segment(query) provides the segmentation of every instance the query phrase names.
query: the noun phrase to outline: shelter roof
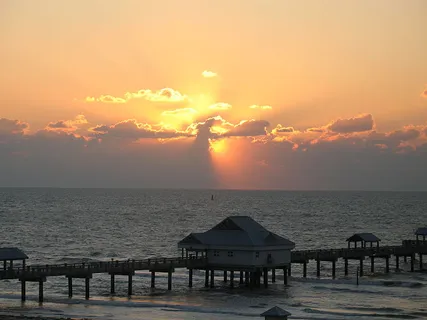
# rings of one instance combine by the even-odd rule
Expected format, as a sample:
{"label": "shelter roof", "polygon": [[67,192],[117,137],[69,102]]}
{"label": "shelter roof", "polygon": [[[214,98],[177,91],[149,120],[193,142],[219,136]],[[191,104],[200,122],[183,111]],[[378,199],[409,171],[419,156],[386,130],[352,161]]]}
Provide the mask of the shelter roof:
{"label": "shelter roof", "polygon": [[282,309],[282,308],[276,306],[266,311],[259,316],[281,317],[286,317],[291,315],[292,314],[287,311]]}
{"label": "shelter roof", "polygon": [[427,236],[427,227],[422,227],[418,228],[415,232],[415,235],[423,235]]}
{"label": "shelter roof", "polygon": [[295,246],[294,242],[267,230],[261,225],[250,217],[248,216],[230,216],[222,221],[211,229],[202,233],[192,233],[179,242],[178,245],[203,245],[226,246],[228,245],[235,246]]}
{"label": "shelter roof", "polygon": [[0,248],[0,261],[3,261],[8,260],[6,261],[13,260],[21,260],[28,259],[28,257],[24,252],[19,249],[14,247],[9,247],[11,248]]}
{"label": "shelter roof", "polygon": [[381,241],[378,237],[371,233],[356,233],[345,241],[350,242],[361,241],[368,242],[374,242]]}

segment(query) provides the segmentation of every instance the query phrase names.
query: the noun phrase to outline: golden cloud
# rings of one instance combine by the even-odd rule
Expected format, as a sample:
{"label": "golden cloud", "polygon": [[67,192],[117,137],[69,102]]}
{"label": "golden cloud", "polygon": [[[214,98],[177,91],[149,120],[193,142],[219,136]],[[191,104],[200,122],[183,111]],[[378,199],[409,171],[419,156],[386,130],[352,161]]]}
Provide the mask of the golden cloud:
{"label": "golden cloud", "polygon": [[181,108],[179,109],[171,110],[167,110],[163,112],[162,113],[163,116],[181,116],[185,115],[185,116],[198,113],[197,110],[196,110],[192,108]]}
{"label": "golden cloud", "polygon": [[271,106],[267,105],[253,105],[249,106],[250,109],[254,109],[267,110],[271,110],[272,108]]}
{"label": "golden cloud", "polygon": [[209,109],[220,110],[228,110],[232,108],[232,106],[230,104],[222,102],[219,102],[214,104],[210,106],[209,105]]}
{"label": "golden cloud", "polygon": [[202,72],[202,76],[206,78],[212,78],[217,76],[217,73],[211,71],[205,70]]}
{"label": "golden cloud", "polygon": [[182,94],[178,91],[171,88],[165,88],[155,91],[148,89],[142,89],[136,92],[126,92],[123,97],[117,97],[110,95],[102,95],[98,98],[90,96],[85,98],[85,101],[89,103],[95,102],[108,103],[113,103],[122,104],[127,102],[133,99],[144,99],[148,101],[157,102],[181,102],[187,100],[187,96]]}

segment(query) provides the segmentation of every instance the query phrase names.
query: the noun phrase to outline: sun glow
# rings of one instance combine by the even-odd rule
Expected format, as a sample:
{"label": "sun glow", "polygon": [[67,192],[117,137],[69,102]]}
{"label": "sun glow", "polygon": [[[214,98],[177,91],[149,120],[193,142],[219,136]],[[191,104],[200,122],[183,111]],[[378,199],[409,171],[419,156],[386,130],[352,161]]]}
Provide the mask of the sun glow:
{"label": "sun glow", "polygon": [[210,139],[209,142],[210,146],[209,150],[214,153],[218,154],[219,153],[225,153],[226,151],[226,143],[225,139]]}

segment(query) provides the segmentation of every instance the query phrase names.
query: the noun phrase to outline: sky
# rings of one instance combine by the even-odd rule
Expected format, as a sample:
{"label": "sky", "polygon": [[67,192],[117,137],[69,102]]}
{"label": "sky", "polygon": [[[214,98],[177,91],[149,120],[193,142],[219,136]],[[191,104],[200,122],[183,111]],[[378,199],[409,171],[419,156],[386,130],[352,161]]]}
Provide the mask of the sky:
{"label": "sky", "polygon": [[230,189],[339,190],[427,190],[427,18],[427,2],[423,0],[348,0],[216,0],[62,0],[1,0],[0,8],[0,187],[223,188]]}

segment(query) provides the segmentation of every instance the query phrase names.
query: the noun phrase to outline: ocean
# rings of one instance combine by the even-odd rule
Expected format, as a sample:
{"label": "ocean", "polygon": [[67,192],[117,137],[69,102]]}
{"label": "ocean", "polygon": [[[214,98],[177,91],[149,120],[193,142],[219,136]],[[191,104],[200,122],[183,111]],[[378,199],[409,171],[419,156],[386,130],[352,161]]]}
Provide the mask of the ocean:
{"label": "ocean", "polygon": [[[113,259],[142,259],[151,257],[180,256],[176,243],[190,233],[209,229],[229,215],[249,215],[268,229],[295,242],[298,249],[336,248],[347,247],[346,238],[357,232],[372,232],[380,238],[382,245],[401,244],[402,239],[414,239],[414,229],[427,225],[427,192],[316,192],[203,190],[90,189],[20,188],[2,188],[0,192],[0,231],[2,247],[13,246],[21,248],[29,257],[27,264],[70,263],[86,261],[107,261]],[[410,272],[410,264],[401,260],[399,272],[394,272],[394,259],[390,259],[391,274],[384,274],[385,263],[377,258],[375,274],[370,273],[369,260],[365,261],[365,276],[356,284],[357,261],[349,262],[349,276],[344,276],[344,261],[337,261],[337,279],[331,279],[331,263],[321,262],[321,278],[316,278],[315,261],[308,264],[308,278],[302,278],[302,267],[293,264],[289,284],[285,288],[281,271],[277,271],[277,281],[267,289],[229,288],[218,272],[214,289],[204,288],[204,273],[195,271],[192,289],[188,288],[188,271],[178,269],[173,275],[173,290],[167,291],[167,274],[157,274],[155,290],[150,288],[149,272],[137,272],[133,281],[133,297],[127,298],[127,276],[116,276],[116,295],[109,294],[110,279],[108,275],[94,275],[90,283],[91,300],[84,300],[84,279],[74,279],[74,298],[68,299],[67,279],[63,277],[49,277],[44,288],[45,303],[38,305],[38,283],[27,283],[27,302],[20,302],[20,283],[16,280],[0,280],[0,314],[20,314],[49,317],[67,317],[101,319],[150,319],[154,320],[203,319],[219,320],[260,318],[261,313],[274,306],[278,306],[292,313],[291,319],[427,319],[427,272]]]}

